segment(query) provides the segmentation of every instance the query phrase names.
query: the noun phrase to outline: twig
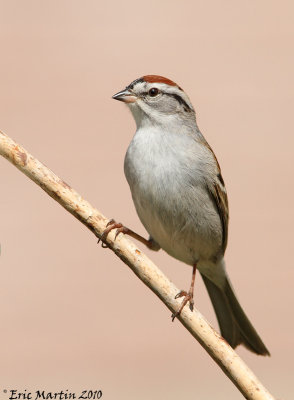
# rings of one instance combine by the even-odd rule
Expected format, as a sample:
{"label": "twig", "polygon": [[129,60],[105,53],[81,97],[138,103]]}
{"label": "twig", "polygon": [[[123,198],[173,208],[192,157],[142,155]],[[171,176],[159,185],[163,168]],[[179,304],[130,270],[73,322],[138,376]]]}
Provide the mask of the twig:
{"label": "twig", "polygon": [[[45,191],[54,199],[86,226],[99,238],[105,229],[108,219],[95,209],[74,190],[44,165],[32,156],[26,150],[0,131],[0,154],[12,163]],[[272,395],[266,390],[253,373],[236,353],[216,331],[205,320],[198,310],[190,311],[189,307],[185,307],[180,315],[179,320],[185,327],[204,348],[236,386],[247,400],[273,400]],[[119,235],[114,242],[115,232],[110,232],[107,238],[107,243],[109,247],[163,302],[174,313],[178,308],[181,300],[176,300],[175,296],[179,291],[151,260],[138,249],[136,245],[123,235]]]}

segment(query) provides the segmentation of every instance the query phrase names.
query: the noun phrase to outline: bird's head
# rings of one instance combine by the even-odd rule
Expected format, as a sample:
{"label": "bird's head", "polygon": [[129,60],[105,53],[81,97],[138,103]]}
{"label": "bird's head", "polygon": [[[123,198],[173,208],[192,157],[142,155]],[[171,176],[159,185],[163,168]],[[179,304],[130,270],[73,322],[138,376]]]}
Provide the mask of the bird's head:
{"label": "bird's head", "polygon": [[146,75],[134,81],[123,90],[114,95],[113,98],[124,102],[128,105],[136,121],[137,127],[141,127],[144,123],[159,124],[167,124],[172,123],[176,120],[185,123],[185,121],[195,121],[195,112],[190,100],[183,90],[174,82],[161,76],[155,75]]}

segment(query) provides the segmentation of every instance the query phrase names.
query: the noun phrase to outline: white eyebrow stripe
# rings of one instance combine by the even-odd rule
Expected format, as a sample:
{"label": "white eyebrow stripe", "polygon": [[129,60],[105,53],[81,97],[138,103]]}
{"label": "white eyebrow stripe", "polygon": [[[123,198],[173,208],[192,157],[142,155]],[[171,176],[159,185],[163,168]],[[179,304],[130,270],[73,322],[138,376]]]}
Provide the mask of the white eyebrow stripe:
{"label": "white eyebrow stripe", "polygon": [[176,86],[172,86],[168,84],[160,82],[146,82],[141,78],[132,82],[127,88],[133,90],[142,95],[146,95],[151,88],[157,88],[165,95],[173,96],[187,111],[195,111],[188,97],[183,90]]}

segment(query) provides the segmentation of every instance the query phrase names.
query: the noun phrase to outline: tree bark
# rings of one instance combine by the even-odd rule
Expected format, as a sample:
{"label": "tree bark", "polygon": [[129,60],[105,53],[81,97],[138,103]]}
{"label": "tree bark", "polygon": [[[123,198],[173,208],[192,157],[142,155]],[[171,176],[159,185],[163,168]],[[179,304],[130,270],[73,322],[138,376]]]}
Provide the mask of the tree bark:
{"label": "tree bark", "polygon": [[[0,154],[8,160],[38,185],[55,200],[87,227],[99,238],[105,229],[108,219],[104,216],[88,202],[81,197],[78,193],[44,165],[32,156],[26,150],[0,131]],[[219,334],[210,326],[198,310],[191,311],[186,305],[178,318],[183,325],[204,348],[241,392],[247,400],[270,400],[274,399],[244,362]],[[182,300],[174,298],[179,291],[175,286],[148,257],[139,250],[135,244],[121,233],[115,240],[115,231],[111,231],[108,236],[106,242],[109,247],[162,301],[173,313],[178,310]]]}

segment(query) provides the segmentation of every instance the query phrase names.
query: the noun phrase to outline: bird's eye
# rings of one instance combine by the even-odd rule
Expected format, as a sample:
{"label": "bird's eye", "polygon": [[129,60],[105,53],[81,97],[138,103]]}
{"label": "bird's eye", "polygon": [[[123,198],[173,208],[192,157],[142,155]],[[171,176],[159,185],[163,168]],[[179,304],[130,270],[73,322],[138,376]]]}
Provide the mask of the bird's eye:
{"label": "bird's eye", "polygon": [[159,89],[155,88],[151,88],[148,93],[151,97],[154,97],[158,95],[159,93]]}

